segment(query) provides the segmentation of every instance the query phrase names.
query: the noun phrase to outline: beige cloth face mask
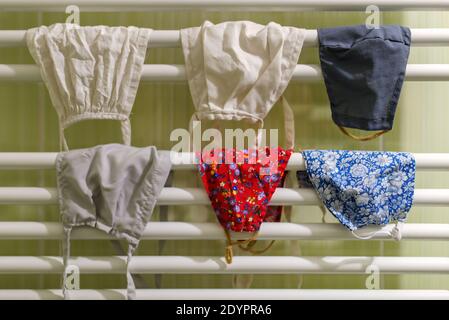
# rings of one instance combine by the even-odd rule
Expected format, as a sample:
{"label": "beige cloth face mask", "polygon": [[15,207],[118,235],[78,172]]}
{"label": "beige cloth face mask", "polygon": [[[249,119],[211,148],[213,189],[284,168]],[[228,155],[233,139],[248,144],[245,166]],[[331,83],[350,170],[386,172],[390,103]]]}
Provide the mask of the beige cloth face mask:
{"label": "beige cloth face mask", "polygon": [[[192,120],[245,120],[263,127],[263,121],[286,88],[294,72],[303,44],[306,30],[293,27],[287,27],[271,22],[265,26],[248,21],[234,21],[215,24],[207,21],[200,27],[181,29],[181,38],[187,76],[195,110]],[[295,134],[289,131],[290,137]],[[289,144],[287,148],[293,147]]]}
{"label": "beige cloth face mask", "polygon": [[64,135],[64,129],[75,123],[84,120],[101,119],[120,120],[124,145],[130,145],[131,131],[129,117],[135,98],[148,45],[151,29],[128,27],[89,26],[83,27],[71,24],[55,24],[48,27],[42,26],[28,30],[26,36],[28,48],[39,69],[48,90],[53,105],[58,115],[60,132],[60,150],[69,150]]}

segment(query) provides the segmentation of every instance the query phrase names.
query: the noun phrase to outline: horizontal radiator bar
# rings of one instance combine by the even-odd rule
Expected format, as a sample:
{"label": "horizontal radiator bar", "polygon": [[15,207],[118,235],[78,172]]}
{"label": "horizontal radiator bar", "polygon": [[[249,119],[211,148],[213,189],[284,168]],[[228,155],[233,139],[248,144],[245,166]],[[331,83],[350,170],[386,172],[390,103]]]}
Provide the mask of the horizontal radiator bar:
{"label": "horizontal radiator bar", "polygon": [[[263,240],[289,240],[293,239],[310,240],[357,240],[348,229],[337,223],[309,223],[305,224],[264,222],[256,238]],[[143,234],[142,240],[225,240],[225,236],[221,227],[218,223],[162,222],[149,222]],[[58,240],[63,238],[63,231],[62,224],[57,222],[0,222],[0,240]],[[442,224],[406,223],[401,230],[402,240],[449,240],[449,224]],[[79,240],[112,239],[111,235],[96,229],[88,227],[82,227],[73,229],[71,238]],[[370,235],[376,231],[371,240],[391,240],[390,233],[395,225],[391,224],[378,228],[369,226],[357,231],[358,235]],[[232,232],[232,239],[246,239],[254,235],[251,233]]]}
{"label": "horizontal radiator bar", "polygon": [[[0,170],[23,169],[54,169],[57,152],[0,152]],[[413,156],[415,157],[417,170],[449,170],[449,153],[414,153]],[[181,159],[180,164],[173,164],[173,170],[196,170],[196,167],[193,163],[193,153],[177,153],[177,157]],[[305,170],[304,160],[301,153],[293,153],[288,163],[287,170]]]}
{"label": "horizontal radiator bar", "polygon": [[[154,273],[173,274],[231,274],[236,273],[265,274],[365,274],[368,267],[375,266],[382,274],[425,273],[437,273],[444,274],[449,273],[449,257],[398,257],[344,256],[304,257],[292,256],[235,256],[231,265],[226,263],[224,257],[198,256],[133,256],[129,268],[132,273],[150,274]],[[0,274],[46,274],[61,273],[63,269],[62,257],[53,256],[0,256]],[[90,257],[72,257],[68,263],[78,266],[81,274],[117,274],[124,273],[126,268],[126,256],[92,256]]]}
{"label": "horizontal radiator bar", "polygon": [[[179,82],[186,81],[185,69],[183,65],[159,64],[147,64],[142,67],[141,81],[174,82]],[[445,81],[449,80],[449,64],[412,64],[407,66],[405,79],[409,81]],[[42,81],[39,70],[36,65],[26,64],[0,64],[0,81]],[[298,64],[293,72],[292,81],[315,82],[322,80],[321,70],[319,65],[314,65]]]}
{"label": "horizontal radiator bar", "polygon": [[[0,187],[0,204],[57,204],[57,192],[55,188],[27,187]],[[158,199],[157,205],[209,205],[210,203],[206,192],[200,188],[178,188],[172,187],[163,189]],[[270,202],[270,205],[319,205],[321,203],[314,189],[282,188],[278,188],[275,192]],[[445,206],[449,205],[449,189],[416,189],[414,196],[414,205],[425,206]]]}
{"label": "horizontal radiator bar", "polygon": [[[412,46],[444,46],[449,45],[449,29],[441,28],[411,28],[411,42]],[[153,30],[150,36],[148,44],[148,48],[154,48],[181,47],[180,30]],[[0,47],[11,47],[26,46],[26,30],[0,30]],[[304,42],[304,47],[318,47],[318,39],[317,30],[306,30],[306,34]]]}
{"label": "horizontal radiator bar", "polygon": [[275,1],[259,0],[125,0],[41,0],[37,2],[34,0],[0,0],[0,11],[50,11],[65,12],[65,8],[70,5],[77,5],[81,12],[131,12],[154,11],[236,11],[240,12],[245,11],[263,12],[280,11],[284,12],[297,11],[360,11],[364,12],[367,7],[374,4],[383,11],[412,10],[436,10],[449,9],[449,0],[376,0],[373,4],[373,0],[279,0]]}
{"label": "horizontal radiator bar", "polygon": [[[407,290],[403,289],[375,290],[353,289],[136,289],[136,299],[145,300],[399,300],[449,300],[449,290]],[[9,289],[0,289],[0,300],[60,300],[64,298],[61,289],[45,290]],[[69,292],[70,299],[77,300],[122,300],[126,299],[126,291],[122,289],[105,289],[101,290],[85,289],[73,290]]]}

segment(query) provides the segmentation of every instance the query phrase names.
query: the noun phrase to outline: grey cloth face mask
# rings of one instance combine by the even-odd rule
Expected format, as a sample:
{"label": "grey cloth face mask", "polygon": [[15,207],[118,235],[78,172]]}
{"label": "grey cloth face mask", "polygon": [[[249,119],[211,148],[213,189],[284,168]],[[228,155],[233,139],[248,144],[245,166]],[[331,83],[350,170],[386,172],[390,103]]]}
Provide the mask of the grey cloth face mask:
{"label": "grey cloth face mask", "polygon": [[[102,230],[117,238],[126,240],[128,244],[127,271],[127,299],[135,299],[135,289],[134,282],[128,269],[131,258],[138,245],[147,223],[150,219],[158,197],[163,188],[171,168],[170,156],[169,151],[157,151],[156,147],[139,148],[116,144],[108,144],[85,149],[74,150],[58,154],[56,163],[59,204],[65,233],[64,252],[64,264],[67,268],[70,252],[70,234],[73,227],[88,226]],[[66,274],[64,274],[63,292],[66,299],[68,297],[65,282]]]}

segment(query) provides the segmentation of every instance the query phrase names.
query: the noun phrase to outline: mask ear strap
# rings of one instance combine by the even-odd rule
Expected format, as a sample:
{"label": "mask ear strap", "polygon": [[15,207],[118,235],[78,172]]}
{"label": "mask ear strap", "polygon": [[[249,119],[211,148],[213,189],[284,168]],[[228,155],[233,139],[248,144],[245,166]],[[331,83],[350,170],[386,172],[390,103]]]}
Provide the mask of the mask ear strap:
{"label": "mask ear strap", "polygon": [[264,128],[264,122],[261,118],[258,123],[259,123],[258,129],[257,132],[257,138],[256,145],[257,143],[256,149],[266,145],[266,141],[263,141],[264,136],[266,139],[266,134],[265,136],[261,133],[264,131],[260,130]]}
{"label": "mask ear strap", "polygon": [[[121,256],[127,254],[123,248],[119,240],[113,239],[110,240],[111,245],[114,250],[116,254]],[[131,277],[133,278],[133,282],[139,286],[141,288],[148,288],[148,286],[144,278],[140,274],[136,274],[132,275],[131,273]]]}
{"label": "mask ear strap", "polygon": [[324,205],[320,205],[319,207],[322,213],[322,217],[321,219],[322,223],[326,223],[326,209]]}
{"label": "mask ear strap", "polygon": [[67,287],[67,277],[68,275],[67,270],[70,257],[70,244],[71,232],[72,228],[70,227],[64,227],[64,238],[62,250],[63,258],[64,273],[63,274],[62,289],[64,300],[68,300],[69,298]]}
{"label": "mask ear strap", "polygon": [[59,124],[59,151],[69,151],[68,145],[66,140],[64,132],[65,128],[65,126],[64,128],[60,122]]}
{"label": "mask ear strap", "polygon": [[230,264],[232,263],[233,255],[233,246],[238,246],[255,241],[258,235],[258,232],[254,233],[252,237],[248,239],[244,240],[242,240],[232,241],[230,233],[230,231],[226,229],[223,229],[226,237],[227,243],[225,251],[225,258],[227,263]]}
{"label": "mask ear strap", "polygon": [[360,235],[355,232],[355,230],[350,231],[357,239],[364,240],[368,240],[379,234],[385,233],[393,239],[398,241],[402,239],[402,232],[403,222],[399,221],[396,221],[395,225],[391,231],[378,230],[371,233],[367,235]]}
{"label": "mask ear strap", "polygon": [[126,119],[121,121],[121,129],[123,144],[126,145],[130,145],[131,143],[131,126],[130,119],[128,118]]}
{"label": "mask ear strap", "polygon": [[345,127],[339,126],[338,127],[340,130],[342,132],[347,136],[358,141],[368,141],[376,138],[388,132],[390,130],[385,130],[379,131],[369,135],[365,136],[357,136],[349,132]]}
{"label": "mask ear strap", "polygon": [[227,242],[225,250],[225,259],[227,264],[231,264],[233,259],[233,243],[231,239],[229,231],[226,229],[224,229],[224,230],[226,237]]}
{"label": "mask ear strap", "polygon": [[[124,145],[130,145],[131,143],[131,126],[129,118],[126,119],[121,121],[121,126],[122,140]],[[65,128],[60,123],[59,126],[59,150],[62,151],[69,151],[68,145],[65,136],[64,132]]]}
{"label": "mask ear strap", "polygon": [[127,300],[134,300],[136,297],[136,290],[134,282],[132,275],[129,270],[129,268],[132,256],[135,250],[135,248],[132,244],[128,244],[127,258],[126,263],[126,268],[127,288]]}
{"label": "mask ear strap", "polygon": [[404,223],[401,221],[396,221],[395,225],[390,233],[390,235],[394,240],[399,241],[402,239],[402,230]]}
{"label": "mask ear strap", "polygon": [[292,149],[294,148],[295,140],[295,133],[294,114],[292,109],[286,98],[283,96],[281,96],[282,106],[283,104],[284,124],[285,135],[286,147],[288,149]]}
{"label": "mask ear strap", "polygon": [[[189,133],[190,135],[189,144],[188,148],[190,152],[194,152],[194,154],[196,150],[195,149],[193,137],[194,125],[194,121],[200,121],[196,113],[193,113],[191,117],[189,123]],[[201,146],[199,146],[199,149],[201,149]]]}
{"label": "mask ear strap", "polygon": [[377,233],[378,235],[378,231],[373,231],[372,233],[365,235],[360,235],[356,233],[356,230],[351,230],[351,232],[355,238],[359,239],[360,240],[367,240],[372,239]]}
{"label": "mask ear strap", "polygon": [[257,241],[258,240],[254,239],[250,241],[249,241],[246,246],[243,246],[243,244],[239,244],[239,248],[243,250],[251,253],[255,255],[263,254],[271,248],[275,241],[275,240],[270,241],[270,242],[265,248],[257,250],[253,248]]}

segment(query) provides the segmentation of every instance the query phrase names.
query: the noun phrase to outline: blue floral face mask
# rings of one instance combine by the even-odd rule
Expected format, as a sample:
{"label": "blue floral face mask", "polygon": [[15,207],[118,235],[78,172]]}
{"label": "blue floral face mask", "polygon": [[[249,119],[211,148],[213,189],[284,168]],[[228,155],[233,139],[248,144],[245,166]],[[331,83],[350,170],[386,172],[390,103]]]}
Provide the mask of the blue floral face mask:
{"label": "blue floral face mask", "polygon": [[[352,231],[368,225],[384,225],[393,221],[400,222],[405,221],[407,214],[411,207],[413,201],[415,178],[415,161],[412,155],[408,153],[334,150],[308,150],[303,152],[306,165],[307,176],[324,205],[340,222]],[[303,172],[298,172],[297,175],[300,186],[305,185]],[[400,236],[391,235],[396,238],[400,238]]]}

